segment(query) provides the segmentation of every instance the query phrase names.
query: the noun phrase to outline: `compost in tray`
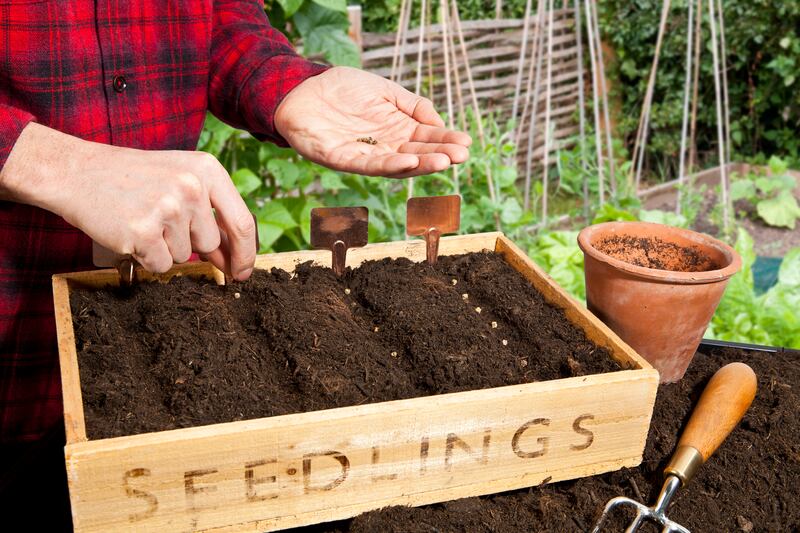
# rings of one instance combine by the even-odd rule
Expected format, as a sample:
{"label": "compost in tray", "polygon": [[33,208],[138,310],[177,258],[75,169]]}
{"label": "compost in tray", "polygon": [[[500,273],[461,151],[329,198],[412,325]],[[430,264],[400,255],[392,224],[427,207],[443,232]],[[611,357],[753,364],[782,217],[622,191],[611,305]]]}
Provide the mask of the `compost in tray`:
{"label": "compost in tray", "polygon": [[500,256],[491,252],[441,257],[435,267],[405,259],[371,261],[337,278],[330,269],[302,263],[292,274],[280,270],[256,271],[250,281],[222,286],[199,280],[175,277],[169,284],[145,283],[128,289],[72,290],[71,299],[88,437],[94,439],[447,393],[616,371],[621,369],[606,350],[595,345]]}
{"label": "compost in tray", "polygon": [[[511,533],[589,531],[607,499],[621,494],[642,501],[654,501],[662,485],[662,471],[674,449],[680,433],[706,383],[719,368],[730,362],[741,361],[751,366],[759,378],[757,396],[745,418],[689,484],[679,490],[668,513],[669,517],[694,532],[784,532],[800,530],[800,419],[800,367],[797,355],[764,353],[730,349],[714,349],[697,353],[684,378],[679,383],[663,385],[659,389],[643,462],[641,467],[497,495],[465,499],[417,508],[396,507],[365,514],[348,521],[293,530],[293,533],[432,533],[436,532]],[[603,531],[623,531],[631,516],[620,513]],[[648,533],[660,531],[652,526],[640,529]]]}

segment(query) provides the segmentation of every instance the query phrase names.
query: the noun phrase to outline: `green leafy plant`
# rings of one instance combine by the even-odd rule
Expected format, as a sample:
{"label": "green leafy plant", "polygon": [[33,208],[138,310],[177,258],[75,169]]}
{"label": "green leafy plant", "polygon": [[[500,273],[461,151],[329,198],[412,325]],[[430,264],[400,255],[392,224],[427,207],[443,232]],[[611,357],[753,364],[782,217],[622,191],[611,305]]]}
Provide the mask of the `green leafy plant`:
{"label": "green leafy plant", "polygon": [[755,208],[758,215],[763,221],[772,226],[794,229],[798,218],[800,218],[800,207],[794,195],[794,190],[797,186],[797,181],[787,173],[788,165],[782,160],[773,156],[769,162],[770,173],[766,176],[752,172],[734,181],[731,185],[731,201],[745,200]]}
{"label": "green leafy plant", "polygon": [[778,283],[761,296],[757,295],[754,284],[752,269],[756,256],[754,251],[752,238],[744,229],[739,228],[735,247],[742,257],[742,270],[731,278],[722,300],[706,334],[707,337],[730,341],[796,348],[800,348],[800,317],[796,314],[800,304],[800,248],[793,249],[784,257],[778,276]]}
{"label": "green leafy plant", "polygon": [[347,16],[347,0],[268,0],[265,5],[271,24],[281,30],[291,39],[296,42],[302,38],[301,50],[304,55],[314,58],[323,58],[326,62],[336,65],[358,66],[360,62],[358,48],[348,36],[349,22]]}
{"label": "green leafy plant", "polygon": [[585,284],[583,268],[584,262],[583,254],[577,244],[578,231],[551,231],[537,235],[527,250],[530,257],[540,266],[563,288],[579,300],[585,303]]}

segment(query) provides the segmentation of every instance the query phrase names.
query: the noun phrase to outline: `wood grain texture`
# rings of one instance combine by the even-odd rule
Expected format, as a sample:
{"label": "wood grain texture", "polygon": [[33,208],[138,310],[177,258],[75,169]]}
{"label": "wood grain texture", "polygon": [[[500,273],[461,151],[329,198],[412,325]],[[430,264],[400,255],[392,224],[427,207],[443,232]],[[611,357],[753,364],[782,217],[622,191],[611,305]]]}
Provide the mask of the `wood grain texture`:
{"label": "wood grain texture", "polygon": [[745,363],[730,363],[718,370],[707,384],[681,436],[678,446],[690,446],[699,451],[705,462],[713,454],[745,415],[755,397],[757,389],[757,379],[753,370]]}
{"label": "wood grain texture", "polygon": [[[120,531],[269,531],[348,517],[388,505],[420,505],[595,474],[640,463],[658,384],[658,374],[551,280],[510,241],[497,233],[441,238],[440,254],[445,255],[496,249],[592,339],[609,348],[613,356],[631,369],[611,373],[183,429],[86,442],[82,419],[77,419],[80,403],[77,359],[68,306],[59,306],[59,340],[65,378],[65,407],[76,427],[65,450],[75,530],[81,532]],[[354,266],[366,260],[402,256],[418,262],[425,259],[425,241],[416,240],[372,245],[349,251],[347,265]],[[113,270],[57,276],[54,282],[57,302],[68,302],[68,289],[74,284],[99,287],[114,279]],[[261,268],[279,267],[290,270],[303,261],[330,262],[330,252],[310,251],[260,256],[256,264]],[[173,275],[215,275],[211,266],[184,265],[163,276],[152,276],[162,281]]]}

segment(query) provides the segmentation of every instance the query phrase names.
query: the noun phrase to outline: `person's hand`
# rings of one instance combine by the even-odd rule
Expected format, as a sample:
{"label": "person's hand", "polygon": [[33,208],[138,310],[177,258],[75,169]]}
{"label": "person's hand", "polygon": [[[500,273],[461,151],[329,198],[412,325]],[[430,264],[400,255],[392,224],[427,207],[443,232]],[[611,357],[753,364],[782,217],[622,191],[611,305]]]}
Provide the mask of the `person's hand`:
{"label": "person's hand", "polygon": [[279,133],[303,156],[315,162],[340,171],[400,178],[442,171],[454,163],[466,161],[471,140],[467,134],[446,129],[444,123],[429,100],[415,95],[393,82],[358,69],[343,67],[335,67],[319,75],[305,80],[287,95],[276,111],[275,125]]}
{"label": "person's hand", "polygon": [[32,122],[24,129],[0,175],[0,197],[41,207],[59,215],[103,246],[119,254],[129,254],[150,272],[165,272],[175,263],[186,262],[193,252],[203,254],[216,266],[239,280],[247,279],[252,271],[256,254],[255,225],[253,218],[222,165],[210,153],[182,151],[146,151],[110,146],[81,140]]}

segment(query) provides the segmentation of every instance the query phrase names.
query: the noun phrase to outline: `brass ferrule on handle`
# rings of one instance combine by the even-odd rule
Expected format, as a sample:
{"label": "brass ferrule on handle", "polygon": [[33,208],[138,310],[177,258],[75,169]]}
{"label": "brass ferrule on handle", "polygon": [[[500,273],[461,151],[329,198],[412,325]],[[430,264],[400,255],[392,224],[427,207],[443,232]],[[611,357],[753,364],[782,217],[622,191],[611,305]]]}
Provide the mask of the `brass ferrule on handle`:
{"label": "brass ferrule on handle", "polygon": [[692,446],[684,445],[678,447],[664,471],[665,477],[670,475],[678,477],[683,485],[687,484],[694,476],[704,462],[703,458],[700,452]]}

